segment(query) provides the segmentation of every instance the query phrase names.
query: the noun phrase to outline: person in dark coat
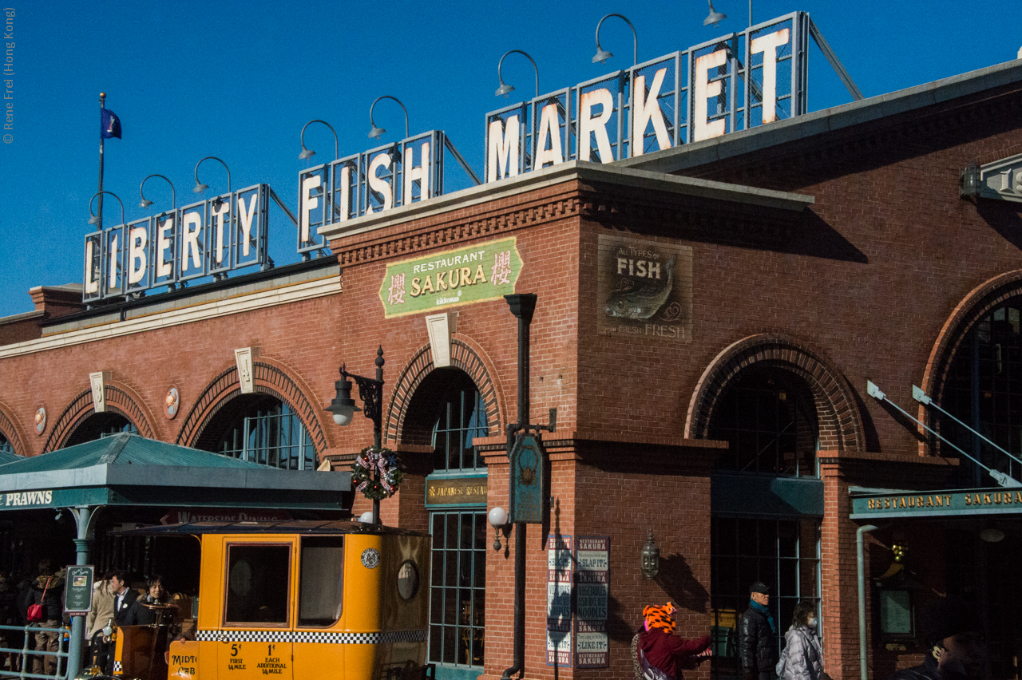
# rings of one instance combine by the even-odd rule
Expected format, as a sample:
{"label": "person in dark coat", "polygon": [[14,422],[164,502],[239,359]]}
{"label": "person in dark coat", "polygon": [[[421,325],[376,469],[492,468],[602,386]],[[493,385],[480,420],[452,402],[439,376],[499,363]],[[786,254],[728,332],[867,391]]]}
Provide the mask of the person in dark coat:
{"label": "person in dark coat", "polygon": [[130,577],[126,571],[115,571],[111,577],[111,588],[114,593],[115,600],[114,607],[114,621],[117,626],[126,626],[141,625],[140,607],[137,603],[139,596],[138,592],[128,586]]}
{"label": "person in dark coat", "polygon": [[[7,626],[14,626],[21,625],[21,617],[18,611],[17,599],[18,593],[8,573],[0,570],[0,625]],[[0,670],[7,666],[11,671],[18,670],[18,655],[10,652],[0,652]],[[17,638],[15,631],[0,630],[0,646],[7,648],[14,648],[14,644],[24,641]]]}
{"label": "person in dark coat", "polygon": [[675,679],[681,678],[679,663],[708,651],[710,644],[710,635],[705,635],[697,640],[686,640],[674,635],[676,624],[675,619],[676,607],[670,602],[663,606],[646,606],[643,611],[645,629],[638,634],[637,647],[640,659],[644,658],[647,664],[662,671],[668,678]]}
{"label": "person in dark coat", "polygon": [[[46,558],[39,563],[39,575],[32,585],[33,598],[31,602],[42,606],[43,619],[34,623],[41,628],[35,635],[35,648],[37,652],[58,652],[61,632],[57,629],[61,626],[63,617],[64,571],[55,572],[53,562]],[[53,675],[57,665],[57,656],[34,655],[32,673]]]}
{"label": "person in dark coat", "polygon": [[958,599],[939,597],[927,603],[920,615],[922,636],[925,650],[923,664],[895,672],[888,680],[978,680],[986,676],[987,650],[982,624],[974,608]]}
{"label": "person in dark coat", "polygon": [[777,659],[776,625],[769,608],[769,587],[761,582],[755,582],[750,587],[750,600],[749,607],[742,616],[739,626],[739,654],[742,666],[743,680],[772,680]]}

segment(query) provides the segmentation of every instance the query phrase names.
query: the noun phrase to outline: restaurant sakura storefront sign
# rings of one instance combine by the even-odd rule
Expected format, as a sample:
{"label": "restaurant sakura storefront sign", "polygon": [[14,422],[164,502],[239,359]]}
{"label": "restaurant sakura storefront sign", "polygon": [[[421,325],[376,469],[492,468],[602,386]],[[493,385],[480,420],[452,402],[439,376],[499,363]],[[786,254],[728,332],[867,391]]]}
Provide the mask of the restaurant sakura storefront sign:
{"label": "restaurant sakura storefront sign", "polygon": [[432,311],[500,298],[513,292],[523,264],[516,245],[516,237],[499,240],[403,261],[388,265],[379,293],[387,318]]}

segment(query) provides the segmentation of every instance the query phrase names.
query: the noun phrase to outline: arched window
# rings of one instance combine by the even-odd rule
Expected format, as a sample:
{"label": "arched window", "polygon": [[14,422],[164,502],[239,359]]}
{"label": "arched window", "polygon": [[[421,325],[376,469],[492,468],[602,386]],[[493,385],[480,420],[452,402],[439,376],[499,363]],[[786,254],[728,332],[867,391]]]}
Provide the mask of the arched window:
{"label": "arched window", "polygon": [[748,370],[722,395],[710,425],[710,439],[729,441],[730,448],[716,460],[717,470],[796,476],[817,476],[816,454],[817,438],[815,411],[806,386],[796,377],[783,371],[753,368]]}
{"label": "arched window", "polygon": [[14,452],[13,448],[11,444],[3,434],[0,434],[0,453],[6,453],[13,454]]}
{"label": "arched window", "polygon": [[138,429],[126,418],[118,413],[110,412],[93,414],[80,423],[68,438],[64,446],[67,447],[122,433],[138,434]]}
{"label": "arched window", "polygon": [[[951,362],[941,398],[941,407],[1016,457],[1022,458],[1022,327],[1022,298],[1012,298],[993,310],[976,324],[964,339]],[[1022,466],[950,419],[944,417],[940,423],[941,433],[964,450],[992,468],[1022,480]],[[960,483],[990,486],[994,484],[985,471],[965,459],[960,467]],[[955,455],[953,451],[946,451],[943,455]]]}
{"label": "arched window", "polygon": [[275,397],[267,395],[241,395],[233,399],[218,412],[206,427],[196,443],[196,448],[279,468],[297,470],[315,470],[315,449],[310,436],[300,419],[291,407]]}
{"label": "arched window", "polygon": [[[715,507],[711,516],[711,622],[716,653],[711,661],[711,678],[731,678],[741,673],[737,644],[737,621],[749,605],[749,585],[760,580],[771,587],[770,608],[777,623],[790,621],[796,604],[800,601],[819,603],[821,590],[820,565],[820,519],[814,516],[801,516],[795,511],[783,516],[774,506],[767,515],[761,492],[772,496],[772,478],[765,484],[743,485],[742,477],[817,477],[817,421],[809,387],[798,377],[780,369],[754,366],[745,370],[720,397],[709,427],[710,438],[729,442],[729,449],[717,458],[712,482],[712,495],[735,496],[735,487],[743,489],[741,506],[722,511]],[[791,480],[790,484],[820,485],[816,480]]]}
{"label": "arched window", "polygon": [[468,375],[458,370],[454,370],[440,400],[433,429],[434,471],[475,470],[484,466],[472,444],[474,438],[487,436],[489,432],[485,409],[477,388]]}

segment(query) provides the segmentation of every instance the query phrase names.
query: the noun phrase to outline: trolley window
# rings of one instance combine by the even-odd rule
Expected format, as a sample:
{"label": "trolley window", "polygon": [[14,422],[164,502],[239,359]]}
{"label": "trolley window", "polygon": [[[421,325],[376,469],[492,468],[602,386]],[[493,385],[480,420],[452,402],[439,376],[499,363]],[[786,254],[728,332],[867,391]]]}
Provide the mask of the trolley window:
{"label": "trolley window", "polygon": [[262,545],[236,544],[228,546],[228,563],[226,603],[226,624],[255,624],[286,625],[288,620],[290,545]]}
{"label": "trolley window", "polygon": [[340,618],[343,602],[343,574],[344,560],[343,537],[307,537],[302,539],[301,550],[299,626],[329,626]]}

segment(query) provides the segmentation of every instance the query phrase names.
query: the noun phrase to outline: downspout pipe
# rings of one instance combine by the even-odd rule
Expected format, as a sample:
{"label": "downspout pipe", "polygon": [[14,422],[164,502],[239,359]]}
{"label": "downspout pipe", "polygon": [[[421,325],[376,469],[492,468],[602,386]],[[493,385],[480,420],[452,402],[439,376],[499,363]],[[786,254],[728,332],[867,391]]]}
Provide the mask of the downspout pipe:
{"label": "downspout pipe", "polygon": [[[537,300],[536,294],[515,294],[504,296],[512,313],[518,320],[518,424],[508,427],[507,451],[509,458],[514,444],[513,430],[520,432],[529,427],[530,328]],[[504,670],[501,680],[510,680],[511,676],[517,673],[520,679],[524,673],[525,623],[525,583],[526,545],[526,522],[515,522],[515,576],[514,597],[513,658],[512,666]]]}
{"label": "downspout pipe", "polygon": [[878,529],[875,525],[864,525],[858,528],[856,538],[857,560],[857,576],[859,621],[860,675],[861,680],[868,680],[867,663],[865,593],[864,534]]}

